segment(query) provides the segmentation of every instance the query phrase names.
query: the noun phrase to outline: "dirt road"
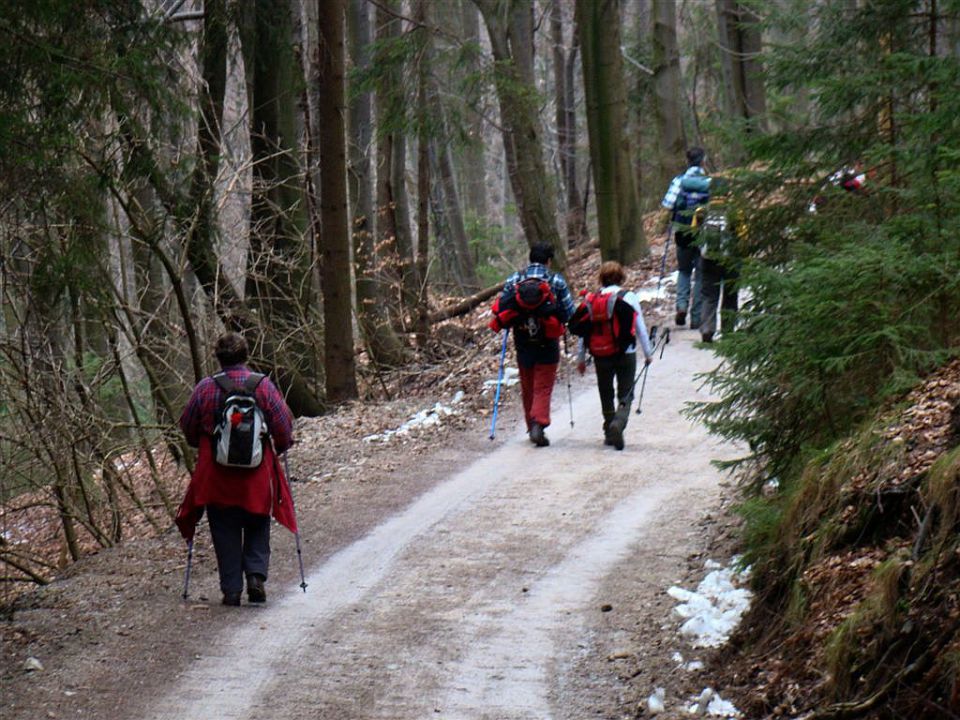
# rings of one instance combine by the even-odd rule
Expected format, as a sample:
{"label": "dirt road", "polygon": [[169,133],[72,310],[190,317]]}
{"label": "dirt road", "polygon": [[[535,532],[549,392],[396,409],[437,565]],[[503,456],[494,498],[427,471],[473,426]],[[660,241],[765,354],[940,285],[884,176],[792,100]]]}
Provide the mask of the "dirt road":
{"label": "dirt road", "polygon": [[626,568],[650,567],[648,582],[665,587],[675,580],[696,519],[717,500],[719,477],[708,461],[729,452],[678,414],[684,402],[705,397],[692,376],[716,362],[709,352],[693,347],[694,333],[675,332],[665,358],[652,366],[640,416],[633,413],[623,453],[601,444],[599,403],[592,378],[578,379],[574,405],[575,427],[570,428],[565,385],[557,385],[550,448],[533,448],[519,427],[502,427],[490,453],[467,467],[451,468],[449,477],[308,573],[309,592],[274,594],[265,608],[241,608],[238,621],[184,665],[167,692],[143,699],[135,715],[155,720],[287,718],[572,718],[584,718],[588,693],[570,690],[585,687],[576,656],[595,646],[598,618],[605,612],[603,589]]}

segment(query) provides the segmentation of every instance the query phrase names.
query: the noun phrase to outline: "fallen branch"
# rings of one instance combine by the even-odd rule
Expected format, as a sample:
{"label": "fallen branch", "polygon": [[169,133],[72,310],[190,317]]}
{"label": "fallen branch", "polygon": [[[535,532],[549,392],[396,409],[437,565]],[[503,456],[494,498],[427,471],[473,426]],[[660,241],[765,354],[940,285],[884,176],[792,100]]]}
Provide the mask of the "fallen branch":
{"label": "fallen branch", "polygon": [[26,565],[11,558],[9,554],[4,554],[0,559],[3,562],[26,575],[29,580],[40,585],[46,585],[50,583],[50,579],[34,571]]}
{"label": "fallen branch", "polygon": [[[503,289],[505,282],[501,282],[478,292],[466,298],[455,304],[431,314],[428,321],[433,324],[465,314],[493,296]],[[599,241],[595,239],[579,245],[570,252],[570,259],[580,259],[590,251],[599,246]]]}
{"label": "fallen branch", "polygon": [[453,305],[435,312],[429,316],[429,324],[433,324],[465,314],[476,307],[483,302],[491,298],[503,289],[505,281],[480,291],[468,297]]}

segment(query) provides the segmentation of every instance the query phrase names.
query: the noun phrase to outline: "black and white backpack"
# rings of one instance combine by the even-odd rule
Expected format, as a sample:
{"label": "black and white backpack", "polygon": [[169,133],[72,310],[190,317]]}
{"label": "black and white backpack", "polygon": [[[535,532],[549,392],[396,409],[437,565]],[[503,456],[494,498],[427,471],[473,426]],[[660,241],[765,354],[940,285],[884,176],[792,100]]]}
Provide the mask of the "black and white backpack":
{"label": "black and white backpack", "polygon": [[258,373],[251,373],[242,384],[237,383],[224,373],[218,373],[212,377],[225,395],[218,415],[213,437],[215,461],[220,465],[237,468],[257,468],[262,461],[264,436],[269,433],[262,412],[257,403],[255,396],[256,389],[265,376]]}

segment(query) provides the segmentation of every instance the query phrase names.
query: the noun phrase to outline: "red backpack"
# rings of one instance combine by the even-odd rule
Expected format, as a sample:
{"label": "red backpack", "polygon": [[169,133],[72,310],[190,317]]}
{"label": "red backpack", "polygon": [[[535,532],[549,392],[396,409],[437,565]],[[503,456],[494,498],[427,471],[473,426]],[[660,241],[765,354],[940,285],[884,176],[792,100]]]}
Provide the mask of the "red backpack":
{"label": "red backpack", "polygon": [[563,325],[556,316],[557,308],[556,298],[547,280],[536,277],[526,277],[516,283],[512,292],[503,292],[495,301],[491,309],[494,317],[488,325],[494,332],[512,327],[520,340],[537,342],[562,337],[564,330]]}
{"label": "red backpack", "polygon": [[595,357],[608,357],[624,352],[627,348],[636,343],[636,310],[623,299],[627,290],[621,290],[616,293],[603,293],[599,291],[587,294],[583,302],[575,313],[571,322],[571,331],[585,338],[590,353]]}

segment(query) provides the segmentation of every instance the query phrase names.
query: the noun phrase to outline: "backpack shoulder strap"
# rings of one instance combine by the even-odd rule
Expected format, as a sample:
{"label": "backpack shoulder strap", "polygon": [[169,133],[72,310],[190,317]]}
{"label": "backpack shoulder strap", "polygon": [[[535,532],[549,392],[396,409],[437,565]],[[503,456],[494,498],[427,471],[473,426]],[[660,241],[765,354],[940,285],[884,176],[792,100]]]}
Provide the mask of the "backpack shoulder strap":
{"label": "backpack shoulder strap", "polygon": [[246,379],[244,383],[244,389],[248,395],[253,395],[256,389],[266,376],[264,374],[260,373],[251,372]]}
{"label": "backpack shoulder strap", "polygon": [[220,389],[225,393],[229,394],[235,392],[237,389],[237,384],[224,372],[220,372],[213,375],[212,378]]}

